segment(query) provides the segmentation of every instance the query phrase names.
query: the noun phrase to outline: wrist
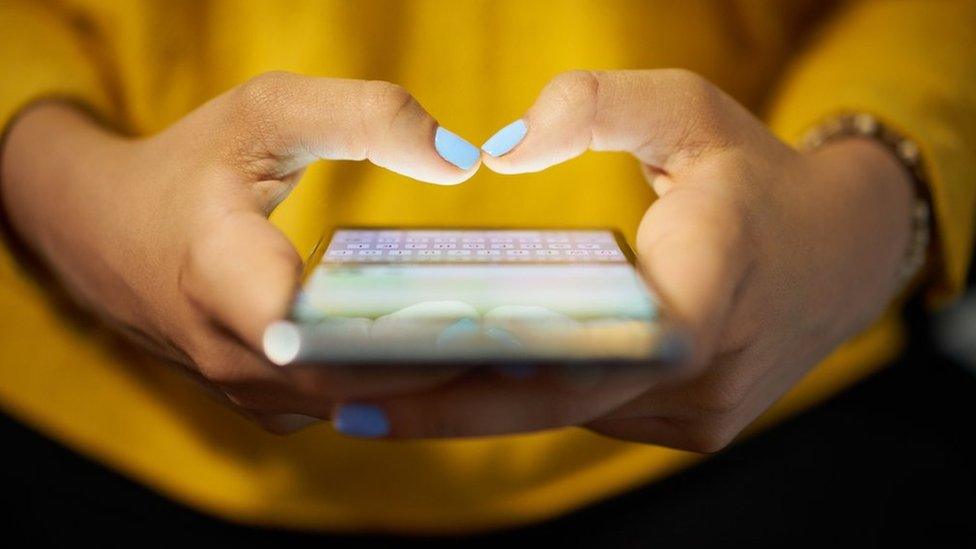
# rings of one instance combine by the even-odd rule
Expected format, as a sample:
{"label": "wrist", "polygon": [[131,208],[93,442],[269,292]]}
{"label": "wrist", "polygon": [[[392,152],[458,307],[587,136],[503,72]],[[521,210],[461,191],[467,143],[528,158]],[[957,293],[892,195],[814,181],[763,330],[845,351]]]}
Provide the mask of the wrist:
{"label": "wrist", "polygon": [[80,110],[68,104],[56,102],[43,102],[28,108],[13,121],[2,142],[0,153],[0,207],[12,233],[30,251],[42,257],[51,254],[51,228],[69,232],[71,216],[64,214],[87,205],[84,192],[77,185],[104,173],[112,158],[117,156],[110,150],[122,140],[103,129]]}
{"label": "wrist", "polygon": [[811,159],[833,165],[835,170],[846,174],[845,178],[872,194],[881,194],[889,197],[888,205],[898,212],[908,212],[915,195],[912,174],[898,159],[895,155],[882,144],[871,139],[859,137],[848,137],[826,144],[816,151],[809,153]]}
{"label": "wrist", "polygon": [[889,158],[896,160],[907,175],[912,186],[912,202],[910,206],[910,237],[897,277],[897,290],[900,292],[910,285],[927,266],[932,245],[931,200],[926,167],[917,144],[899,131],[889,126],[870,113],[862,112],[852,112],[836,115],[810,130],[805,136],[802,145],[805,150],[817,150],[827,144],[854,138],[860,138],[886,150]]}
{"label": "wrist", "polygon": [[887,266],[882,272],[888,273],[889,280],[878,280],[887,286],[890,281],[894,294],[904,285],[903,273],[910,259],[915,229],[915,207],[918,202],[916,186],[911,170],[883,143],[867,137],[847,136],[826,142],[818,149],[807,154],[808,158],[816,167],[818,185],[823,185],[840,199],[832,201],[842,210],[845,222],[836,225],[847,238],[863,238],[876,248],[870,258]]}

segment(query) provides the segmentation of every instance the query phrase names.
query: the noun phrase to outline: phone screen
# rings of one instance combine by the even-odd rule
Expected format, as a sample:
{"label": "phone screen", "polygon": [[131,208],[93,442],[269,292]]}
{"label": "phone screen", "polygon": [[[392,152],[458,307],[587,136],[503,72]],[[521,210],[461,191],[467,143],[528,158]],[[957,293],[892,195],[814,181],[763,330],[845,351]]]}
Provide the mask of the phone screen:
{"label": "phone screen", "polygon": [[617,233],[611,230],[417,229],[342,228],[335,230],[329,243],[312,256],[290,320],[271,326],[265,336],[265,351],[279,365],[294,362],[403,362],[420,363],[482,361],[646,361],[660,358],[666,328],[656,299],[635,268],[631,251]]}

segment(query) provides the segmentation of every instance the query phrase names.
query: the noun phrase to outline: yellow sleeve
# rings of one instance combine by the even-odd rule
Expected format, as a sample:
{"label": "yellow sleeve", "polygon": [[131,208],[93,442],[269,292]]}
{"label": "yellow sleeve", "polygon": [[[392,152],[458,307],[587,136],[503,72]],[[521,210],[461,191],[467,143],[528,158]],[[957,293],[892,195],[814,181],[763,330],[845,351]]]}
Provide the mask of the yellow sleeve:
{"label": "yellow sleeve", "polygon": [[[113,115],[109,95],[91,55],[93,44],[90,37],[86,37],[82,19],[41,0],[0,0],[0,148],[8,129],[16,116],[27,106],[39,100],[57,98],[74,102],[107,122]],[[23,277],[33,263],[12,234],[0,203],[0,292],[6,292],[13,286],[12,281]]]}
{"label": "yellow sleeve", "polygon": [[71,17],[65,10],[51,6],[48,2],[33,0],[0,0],[0,75],[0,132],[5,131],[12,120],[25,106],[40,99],[57,97],[77,102],[103,116],[108,115],[110,102],[104,85],[90,54],[92,45],[85,35],[83,20]]}
{"label": "yellow sleeve", "polygon": [[964,286],[973,247],[974,218],[976,214],[976,2],[969,0],[895,0],[847,2],[838,10],[796,58],[772,100],[769,121],[775,133],[795,143],[808,128],[839,112],[856,111],[872,113],[895,130],[917,141],[927,164],[935,218],[934,226],[937,248],[935,279],[927,281],[930,298],[941,302],[958,293]]}

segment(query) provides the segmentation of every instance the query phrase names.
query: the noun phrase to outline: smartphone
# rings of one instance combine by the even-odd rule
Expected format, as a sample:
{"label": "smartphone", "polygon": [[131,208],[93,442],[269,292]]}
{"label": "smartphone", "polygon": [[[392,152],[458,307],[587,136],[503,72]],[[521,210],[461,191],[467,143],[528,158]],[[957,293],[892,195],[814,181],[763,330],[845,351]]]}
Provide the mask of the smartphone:
{"label": "smartphone", "polygon": [[339,227],[319,242],[308,261],[289,319],[271,325],[264,334],[264,352],[276,364],[344,364],[428,367],[516,363],[670,365],[680,363],[689,350],[681,330],[670,322],[637,267],[633,253],[619,231],[610,229],[408,228]]}

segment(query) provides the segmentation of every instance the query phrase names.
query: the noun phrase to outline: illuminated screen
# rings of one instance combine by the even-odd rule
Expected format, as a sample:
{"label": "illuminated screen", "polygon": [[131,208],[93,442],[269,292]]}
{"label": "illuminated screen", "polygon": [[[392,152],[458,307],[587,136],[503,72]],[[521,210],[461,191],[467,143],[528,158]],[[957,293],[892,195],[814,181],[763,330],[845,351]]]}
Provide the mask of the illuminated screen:
{"label": "illuminated screen", "polygon": [[280,363],[304,360],[402,361],[449,360],[536,360],[639,359],[650,355],[658,335],[656,302],[610,230],[408,230],[340,229],[335,232],[318,265],[311,271],[296,301],[292,320],[270,331],[265,343],[269,358]]}

